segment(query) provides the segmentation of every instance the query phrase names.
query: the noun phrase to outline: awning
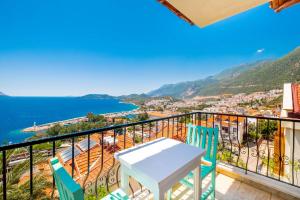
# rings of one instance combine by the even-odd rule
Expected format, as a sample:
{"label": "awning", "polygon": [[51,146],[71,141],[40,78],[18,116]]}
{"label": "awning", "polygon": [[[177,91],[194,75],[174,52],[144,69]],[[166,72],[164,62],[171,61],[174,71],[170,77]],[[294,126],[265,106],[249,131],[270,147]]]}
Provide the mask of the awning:
{"label": "awning", "polygon": [[232,16],[250,9],[256,7],[265,3],[270,2],[270,0],[157,0],[161,3],[167,7],[172,11],[178,16],[191,24],[194,24],[203,27]]}
{"label": "awning", "polygon": [[289,7],[295,4],[300,3],[300,0],[272,0],[270,3],[272,9],[273,9],[277,12],[279,12],[284,9]]}
{"label": "awning", "polygon": [[295,4],[300,3],[300,0],[157,0],[164,5],[181,18],[191,24],[195,24],[200,27],[204,27],[211,24],[248,10],[268,2],[270,2],[270,7],[278,12]]}

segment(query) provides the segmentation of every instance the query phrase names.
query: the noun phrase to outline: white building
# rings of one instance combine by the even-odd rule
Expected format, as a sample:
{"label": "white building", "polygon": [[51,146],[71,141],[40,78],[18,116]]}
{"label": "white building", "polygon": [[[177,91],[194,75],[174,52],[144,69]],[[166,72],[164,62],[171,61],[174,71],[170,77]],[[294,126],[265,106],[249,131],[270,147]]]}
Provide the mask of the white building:
{"label": "white building", "polygon": [[[284,137],[282,138],[284,146],[284,155],[288,162],[288,167],[285,167],[286,174],[291,174],[292,167],[291,167],[293,159],[295,166],[300,165],[300,121],[295,123],[288,121],[290,122],[282,122],[281,126],[283,129]],[[284,84],[283,99],[282,109],[281,114],[281,118],[287,118],[300,119],[300,84],[295,84],[288,83]],[[300,172],[296,172],[299,177]]]}

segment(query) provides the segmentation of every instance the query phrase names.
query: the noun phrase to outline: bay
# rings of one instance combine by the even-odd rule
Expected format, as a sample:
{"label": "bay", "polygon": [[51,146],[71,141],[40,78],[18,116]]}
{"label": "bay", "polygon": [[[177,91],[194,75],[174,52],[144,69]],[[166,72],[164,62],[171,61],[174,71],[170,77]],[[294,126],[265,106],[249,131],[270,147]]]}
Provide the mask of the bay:
{"label": "bay", "polygon": [[0,144],[7,143],[15,143],[23,141],[32,136],[35,133],[25,133],[20,131],[23,129],[31,126],[35,123],[37,125],[84,116],[88,113],[91,112],[95,114],[102,114],[114,112],[130,111],[138,108],[135,105],[121,102],[117,99],[91,99],[75,97],[0,97]]}

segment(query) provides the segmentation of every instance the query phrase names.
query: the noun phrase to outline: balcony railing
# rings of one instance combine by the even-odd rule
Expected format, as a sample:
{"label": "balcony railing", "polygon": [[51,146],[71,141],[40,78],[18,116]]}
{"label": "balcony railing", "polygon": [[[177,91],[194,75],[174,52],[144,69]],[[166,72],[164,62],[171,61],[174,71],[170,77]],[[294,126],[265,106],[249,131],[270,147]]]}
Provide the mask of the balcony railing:
{"label": "balcony railing", "polygon": [[[1,155],[2,184],[0,190],[2,199],[44,199],[57,197],[54,180],[51,175],[49,164],[49,159],[55,156],[58,157],[68,172],[84,189],[86,197],[93,196],[99,198],[111,191],[119,182],[119,163],[113,159],[114,152],[161,137],[170,137],[185,142],[188,123],[211,127],[219,127],[219,142],[218,161],[243,169],[244,173],[252,172],[300,188],[300,120],[227,114],[215,113],[196,112],[185,114],[138,122],[117,125],[86,131],[29,141],[0,147]],[[142,186],[138,184],[131,186],[132,194],[136,193]]]}

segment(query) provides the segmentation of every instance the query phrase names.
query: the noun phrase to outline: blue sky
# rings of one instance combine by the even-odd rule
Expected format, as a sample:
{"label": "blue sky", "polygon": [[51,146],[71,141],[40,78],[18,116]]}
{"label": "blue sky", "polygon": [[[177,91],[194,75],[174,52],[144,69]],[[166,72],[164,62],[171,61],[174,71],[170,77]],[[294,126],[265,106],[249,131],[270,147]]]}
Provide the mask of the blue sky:
{"label": "blue sky", "polygon": [[199,79],[216,73],[226,68],[256,60],[280,57],[300,45],[300,27],[298,21],[300,17],[300,6],[298,5],[276,14],[266,5],[202,29],[195,26],[191,26],[178,18],[155,0],[133,0],[129,1],[111,0],[91,0],[87,1],[69,0],[10,0],[0,2],[0,91],[11,95],[20,96],[75,96],[90,93],[105,93],[116,95],[147,92],[164,84]]}

